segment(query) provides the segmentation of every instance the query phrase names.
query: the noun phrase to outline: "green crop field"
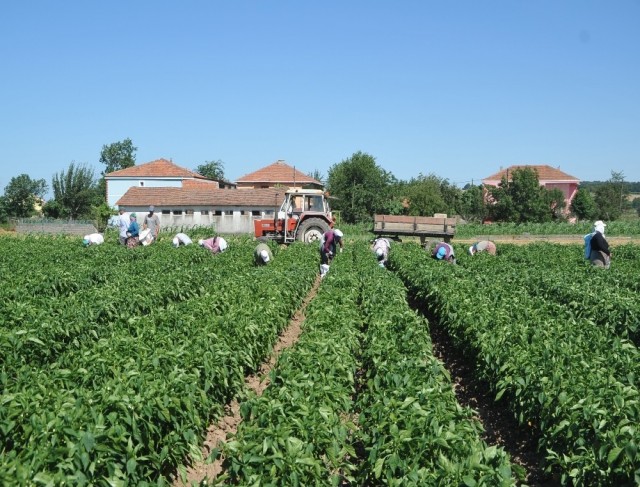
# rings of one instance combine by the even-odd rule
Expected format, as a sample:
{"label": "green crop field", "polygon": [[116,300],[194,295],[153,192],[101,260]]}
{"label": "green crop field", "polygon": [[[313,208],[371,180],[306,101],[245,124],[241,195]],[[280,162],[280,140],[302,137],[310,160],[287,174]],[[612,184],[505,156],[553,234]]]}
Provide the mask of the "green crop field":
{"label": "green crop field", "polygon": [[109,240],[103,245],[84,248],[75,239],[46,237],[30,239],[0,236],[0,385],[0,485],[168,485],[201,446],[209,424],[220,418],[233,397],[241,398],[242,421],[237,432],[210,456],[223,458],[224,473],[213,482],[223,485],[391,485],[500,486],[521,485],[526,474],[500,445],[487,444],[475,412],[457,402],[448,372],[433,353],[427,316],[445,330],[495,397],[495,407],[505,409],[538,440],[538,450],[550,480],[565,485],[632,485],[640,483],[638,368],[639,314],[637,271],[640,260],[639,246],[616,246],[612,267],[607,272],[585,264],[580,246],[543,244],[500,247],[498,256],[467,256],[459,245],[459,266],[434,261],[414,242],[392,246],[390,270],[379,268],[365,241],[348,241],[307,308],[300,339],[280,355],[263,395],[248,394],[244,377],[257,371],[318,278],[318,247],[299,244],[274,249],[276,259],[267,267],[253,267],[253,241],[231,238],[228,252],[214,256],[195,245],[175,249],[163,239],[152,246],[126,249]]}

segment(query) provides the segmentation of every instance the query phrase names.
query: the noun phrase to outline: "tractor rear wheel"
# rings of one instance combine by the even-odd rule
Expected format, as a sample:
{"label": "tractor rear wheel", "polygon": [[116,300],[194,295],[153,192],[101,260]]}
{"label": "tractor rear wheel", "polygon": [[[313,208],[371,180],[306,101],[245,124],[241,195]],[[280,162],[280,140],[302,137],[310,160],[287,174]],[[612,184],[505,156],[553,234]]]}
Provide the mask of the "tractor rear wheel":
{"label": "tractor rear wheel", "polygon": [[330,228],[327,222],[319,218],[308,218],[300,224],[297,232],[296,239],[303,242],[308,243],[319,242],[325,232]]}

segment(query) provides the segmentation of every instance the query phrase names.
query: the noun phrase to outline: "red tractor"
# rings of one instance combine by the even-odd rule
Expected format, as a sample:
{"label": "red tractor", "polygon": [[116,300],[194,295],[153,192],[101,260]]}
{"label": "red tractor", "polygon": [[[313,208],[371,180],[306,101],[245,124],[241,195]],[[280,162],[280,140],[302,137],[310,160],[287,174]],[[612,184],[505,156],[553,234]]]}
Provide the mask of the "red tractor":
{"label": "red tractor", "polygon": [[286,191],[284,200],[280,208],[275,210],[273,219],[264,219],[254,220],[254,229],[256,238],[265,238],[282,243],[291,243],[297,240],[308,243],[319,241],[324,232],[332,228],[334,223],[329,204],[323,190],[291,188]]}

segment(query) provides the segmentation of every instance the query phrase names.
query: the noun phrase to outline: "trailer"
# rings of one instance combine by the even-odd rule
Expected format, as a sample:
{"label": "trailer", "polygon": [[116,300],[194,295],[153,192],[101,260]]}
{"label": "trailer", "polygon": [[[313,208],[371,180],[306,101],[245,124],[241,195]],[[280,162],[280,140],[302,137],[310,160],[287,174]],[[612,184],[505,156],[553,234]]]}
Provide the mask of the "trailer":
{"label": "trailer", "polygon": [[432,217],[416,216],[386,215],[376,215],[374,217],[374,222],[373,233],[379,237],[390,237],[396,240],[400,240],[404,236],[415,236],[420,238],[421,245],[424,246],[427,239],[439,239],[449,243],[455,234],[457,220],[455,218],[438,215]]}

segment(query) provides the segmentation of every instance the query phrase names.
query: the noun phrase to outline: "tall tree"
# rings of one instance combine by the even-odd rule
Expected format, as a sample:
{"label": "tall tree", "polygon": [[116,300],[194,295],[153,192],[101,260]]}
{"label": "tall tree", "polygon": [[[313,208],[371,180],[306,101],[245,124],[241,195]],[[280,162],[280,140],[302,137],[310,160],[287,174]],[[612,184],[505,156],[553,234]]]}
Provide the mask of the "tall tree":
{"label": "tall tree", "polygon": [[628,205],[627,198],[629,191],[627,186],[624,181],[624,176],[622,172],[611,171],[611,178],[596,189],[595,196],[595,201],[597,208],[597,215],[600,219],[613,221],[619,218]]}
{"label": "tall tree", "polygon": [[514,169],[511,180],[504,177],[498,187],[489,188],[489,193],[494,203],[488,207],[490,216],[497,221],[510,221],[519,223],[530,222],[546,222],[552,219],[552,209],[544,188],[540,186],[537,171],[531,168],[526,167]]}
{"label": "tall tree", "polygon": [[580,220],[592,220],[597,218],[597,208],[593,197],[591,193],[587,188],[583,188],[582,184],[572,200],[570,208],[573,214]]}
{"label": "tall tree", "polygon": [[48,188],[45,179],[33,180],[26,174],[22,174],[16,177],[13,177],[5,188],[4,198],[6,211],[9,216],[17,217],[21,218],[33,215],[35,211],[34,206],[38,198],[43,198]]}
{"label": "tall tree", "polygon": [[349,158],[331,166],[328,173],[327,184],[329,192],[336,198],[332,203],[333,209],[341,212],[342,220],[348,223],[355,223],[371,220],[374,213],[384,212],[390,201],[389,195],[390,189],[396,181],[392,174],[384,170],[377,165],[373,156],[359,151],[355,153]]}
{"label": "tall tree", "polygon": [[453,212],[453,205],[449,206],[442,191],[443,187],[448,188],[445,181],[433,174],[426,176],[420,174],[417,178],[413,178],[404,185],[402,194],[406,200],[407,206],[406,213],[413,216],[430,216],[436,213],[446,213]]}
{"label": "tall tree", "polygon": [[54,193],[54,198],[63,210],[65,216],[75,219],[81,216],[86,216],[90,214],[92,203],[94,202],[95,188],[94,174],[93,170],[84,165],[77,166],[72,162],[69,166],[66,172],[64,170],[54,176],[52,180],[52,185]]}
{"label": "tall tree", "polygon": [[224,162],[220,160],[214,161],[205,161],[205,163],[198,166],[195,171],[204,176],[210,179],[217,180],[224,180]]}
{"label": "tall tree", "polygon": [[100,156],[100,163],[105,164],[105,169],[102,173],[102,175],[115,171],[135,166],[135,152],[137,151],[137,147],[133,146],[132,140],[127,137],[124,141],[112,143],[107,145],[103,145]]}
{"label": "tall tree", "polygon": [[487,214],[487,206],[485,200],[485,191],[482,185],[470,185],[465,188],[460,197],[457,213],[461,215],[465,220],[478,222],[483,221]]}

